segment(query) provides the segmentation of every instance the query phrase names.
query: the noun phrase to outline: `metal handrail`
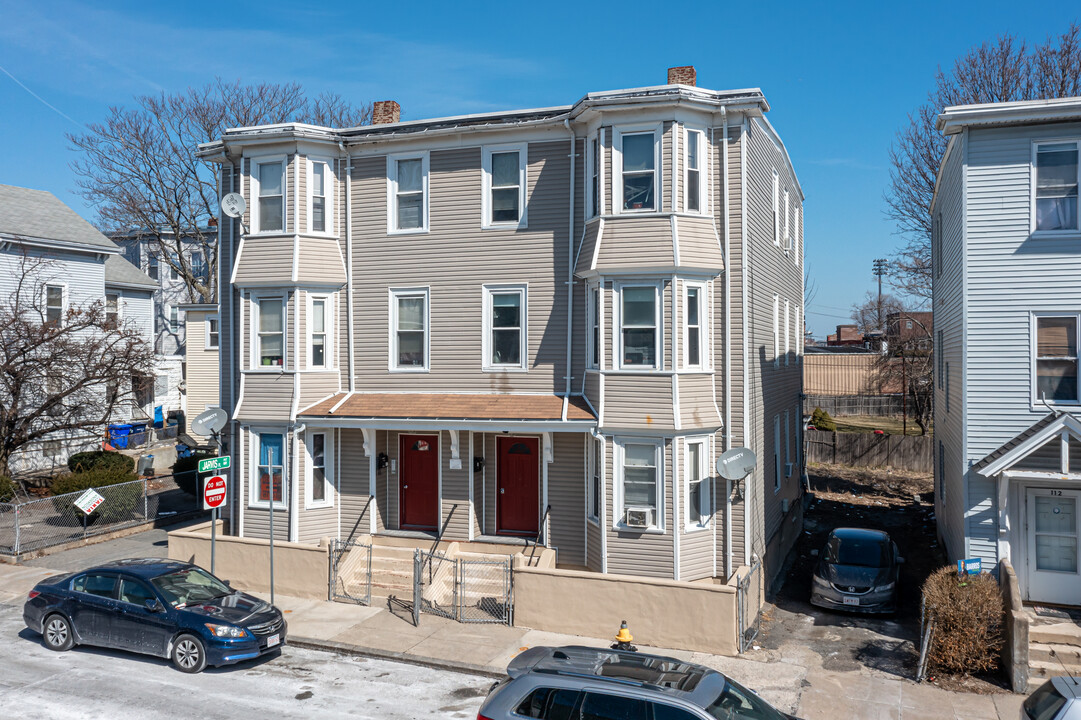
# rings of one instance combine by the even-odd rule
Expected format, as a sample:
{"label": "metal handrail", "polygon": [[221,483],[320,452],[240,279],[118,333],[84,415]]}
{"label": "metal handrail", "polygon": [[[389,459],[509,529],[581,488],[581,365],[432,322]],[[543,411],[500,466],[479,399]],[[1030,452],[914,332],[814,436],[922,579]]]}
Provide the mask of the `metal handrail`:
{"label": "metal handrail", "polygon": [[533,547],[530,553],[529,565],[532,566],[534,562],[536,550],[539,544],[540,536],[544,529],[551,510],[551,506],[549,503],[546,507],[541,519],[537,535],[534,539]]}
{"label": "metal handrail", "polygon": [[427,562],[428,566],[429,582],[431,578],[431,566],[432,560],[440,542],[448,526],[451,518],[458,505],[456,502],[452,506],[444,522],[442,527],[437,534],[432,546],[428,553],[428,558]]}

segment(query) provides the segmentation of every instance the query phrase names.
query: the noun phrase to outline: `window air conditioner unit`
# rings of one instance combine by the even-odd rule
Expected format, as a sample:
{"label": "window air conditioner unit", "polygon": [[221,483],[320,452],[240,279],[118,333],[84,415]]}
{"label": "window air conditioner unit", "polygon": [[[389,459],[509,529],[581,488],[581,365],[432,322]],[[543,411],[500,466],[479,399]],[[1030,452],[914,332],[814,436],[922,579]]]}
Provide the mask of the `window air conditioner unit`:
{"label": "window air conditioner unit", "polygon": [[647,528],[653,525],[653,509],[642,507],[628,507],[626,511],[626,518],[625,523],[628,527],[639,528]]}
{"label": "window air conditioner unit", "polygon": [[795,464],[790,462],[785,463],[785,478],[791,477],[794,471]]}

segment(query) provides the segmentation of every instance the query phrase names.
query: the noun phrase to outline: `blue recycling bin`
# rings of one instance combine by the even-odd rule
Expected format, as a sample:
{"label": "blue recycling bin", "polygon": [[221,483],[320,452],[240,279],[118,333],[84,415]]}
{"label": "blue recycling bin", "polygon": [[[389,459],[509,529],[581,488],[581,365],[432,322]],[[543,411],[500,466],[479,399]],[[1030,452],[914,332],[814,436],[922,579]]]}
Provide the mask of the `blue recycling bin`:
{"label": "blue recycling bin", "polygon": [[129,436],[132,431],[132,425],[128,424],[114,424],[109,426],[110,444],[117,449],[126,449],[128,445]]}
{"label": "blue recycling bin", "polygon": [[132,423],[130,426],[131,430],[129,436],[129,444],[132,446],[141,446],[146,444],[148,438],[147,431],[148,426],[147,423]]}
{"label": "blue recycling bin", "polygon": [[159,405],[154,407],[154,419],[153,428],[162,428],[164,424],[163,406]]}

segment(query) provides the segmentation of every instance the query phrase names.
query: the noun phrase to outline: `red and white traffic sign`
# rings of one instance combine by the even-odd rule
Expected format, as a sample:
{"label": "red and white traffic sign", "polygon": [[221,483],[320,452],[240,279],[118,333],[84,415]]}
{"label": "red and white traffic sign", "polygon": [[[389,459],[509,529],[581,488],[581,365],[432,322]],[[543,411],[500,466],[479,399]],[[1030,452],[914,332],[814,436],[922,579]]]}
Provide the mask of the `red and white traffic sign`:
{"label": "red and white traffic sign", "polygon": [[203,510],[218,508],[225,504],[227,493],[227,482],[225,477],[221,475],[217,475],[206,479],[203,490]]}

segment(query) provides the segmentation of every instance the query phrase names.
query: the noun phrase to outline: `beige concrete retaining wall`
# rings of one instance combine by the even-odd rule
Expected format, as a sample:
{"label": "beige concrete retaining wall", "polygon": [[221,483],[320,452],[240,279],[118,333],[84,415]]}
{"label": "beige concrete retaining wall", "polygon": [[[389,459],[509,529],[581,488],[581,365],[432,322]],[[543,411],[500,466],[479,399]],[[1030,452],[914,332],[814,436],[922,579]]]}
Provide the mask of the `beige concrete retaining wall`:
{"label": "beige concrete retaining wall", "polygon": [[1018,578],[1009,561],[1001,560],[999,567],[999,582],[1004,604],[1004,639],[1002,654],[1003,665],[1013,691],[1021,693],[1027,692],[1029,677],[1029,617],[1023,610]]}
{"label": "beige concrete retaining wall", "polygon": [[[275,592],[296,597],[326,599],[328,591],[329,555],[327,543],[317,545],[283,542],[276,542],[274,548]],[[269,544],[267,540],[224,536],[219,520],[217,540],[215,574],[238,589],[265,592],[269,591]],[[211,551],[210,522],[168,533],[168,558],[194,563],[209,570]]]}
{"label": "beige concrete retaining wall", "polygon": [[623,620],[627,621],[637,644],[730,655],[737,654],[736,592],[734,587],[707,583],[691,583],[547,568],[516,566],[514,570],[514,624],[532,629],[594,637],[614,636]]}

